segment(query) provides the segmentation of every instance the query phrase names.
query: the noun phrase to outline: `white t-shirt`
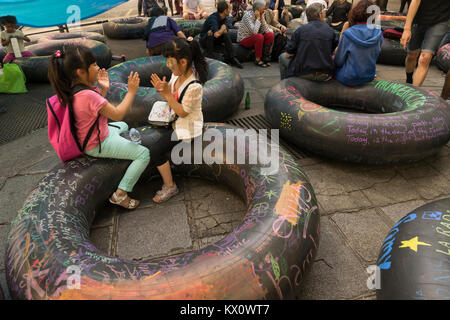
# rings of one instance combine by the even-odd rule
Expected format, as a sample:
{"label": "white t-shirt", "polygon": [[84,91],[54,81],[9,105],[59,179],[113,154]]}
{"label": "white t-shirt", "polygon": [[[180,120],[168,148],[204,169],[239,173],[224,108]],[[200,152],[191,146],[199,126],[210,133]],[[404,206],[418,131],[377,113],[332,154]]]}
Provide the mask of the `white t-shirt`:
{"label": "white t-shirt", "polygon": [[[1,39],[3,40],[7,40],[11,38],[12,37],[16,37],[18,42],[19,46],[21,52],[25,51],[24,45],[24,41],[23,39],[24,35],[22,31],[21,30],[17,30],[13,33],[7,33],[6,31],[2,31],[1,34]],[[9,53],[14,53],[11,42],[10,42],[6,48],[6,52]]]}
{"label": "white t-shirt", "polygon": [[198,11],[198,6],[201,5],[201,0],[183,0],[183,3],[187,4],[187,7],[193,12],[197,13]]}

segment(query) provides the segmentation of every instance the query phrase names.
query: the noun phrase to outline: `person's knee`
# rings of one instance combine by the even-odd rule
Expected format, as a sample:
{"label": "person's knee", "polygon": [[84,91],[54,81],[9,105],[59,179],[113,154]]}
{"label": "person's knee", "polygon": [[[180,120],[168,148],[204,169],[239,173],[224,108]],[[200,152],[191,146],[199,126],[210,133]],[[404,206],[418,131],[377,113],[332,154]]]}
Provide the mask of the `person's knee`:
{"label": "person's knee", "polygon": [[422,53],[419,58],[419,62],[418,60],[419,65],[427,67],[428,66],[429,66],[432,60],[433,56],[433,54],[428,52],[422,52]]}
{"label": "person's knee", "polygon": [[408,52],[406,59],[410,61],[417,61],[418,58],[420,54],[420,51],[415,51],[411,52]]}
{"label": "person's knee", "polygon": [[189,20],[189,14],[187,13],[183,13],[183,19],[188,20]]}
{"label": "person's knee", "polygon": [[142,147],[139,153],[138,158],[139,159],[142,161],[146,162],[148,164],[150,161],[150,153],[149,149],[143,146]]}
{"label": "person's knee", "polygon": [[258,33],[255,37],[256,42],[264,42],[264,35],[259,33],[259,35]]}
{"label": "person's knee", "polygon": [[268,32],[264,34],[264,38],[266,43],[270,43],[273,42],[274,38],[274,33],[272,32]]}

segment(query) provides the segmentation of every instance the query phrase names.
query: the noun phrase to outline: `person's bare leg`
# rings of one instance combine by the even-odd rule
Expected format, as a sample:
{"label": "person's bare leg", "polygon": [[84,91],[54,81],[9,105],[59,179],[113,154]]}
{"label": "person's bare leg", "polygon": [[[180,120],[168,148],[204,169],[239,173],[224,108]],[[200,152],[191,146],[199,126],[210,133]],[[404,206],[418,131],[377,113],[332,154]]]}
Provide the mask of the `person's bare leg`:
{"label": "person's bare leg", "polygon": [[411,73],[414,72],[415,68],[416,67],[418,58],[420,54],[420,51],[416,51],[414,52],[409,52],[406,57],[405,63],[406,71],[407,73]]}
{"label": "person's bare leg", "polygon": [[450,69],[447,73],[444,85],[441,96],[444,100],[446,100],[450,98]]}
{"label": "person's bare leg", "polygon": [[[173,178],[169,161],[168,161],[163,164],[162,165],[157,167],[158,170],[163,180],[163,184],[171,190],[174,186]],[[157,194],[153,199],[153,201],[157,202],[161,202],[161,197]]]}
{"label": "person's bare leg", "polygon": [[422,86],[423,83],[427,75],[429,68],[431,62],[433,57],[433,54],[429,52],[422,52],[419,58],[418,66],[415,73],[414,74],[413,81],[413,85],[418,87]]}

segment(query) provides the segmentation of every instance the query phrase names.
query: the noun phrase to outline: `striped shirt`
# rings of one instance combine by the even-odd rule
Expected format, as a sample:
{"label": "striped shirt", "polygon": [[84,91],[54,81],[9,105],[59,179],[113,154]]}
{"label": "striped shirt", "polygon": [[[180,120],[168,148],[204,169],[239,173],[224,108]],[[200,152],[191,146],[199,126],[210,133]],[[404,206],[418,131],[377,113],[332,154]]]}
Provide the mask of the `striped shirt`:
{"label": "striped shirt", "polygon": [[237,37],[237,43],[248,37],[255,35],[259,33],[263,33],[272,32],[272,30],[264,19],[262,23],[255,16],[254,11],[250,9],[246,11],[243,17],[239,26]]}

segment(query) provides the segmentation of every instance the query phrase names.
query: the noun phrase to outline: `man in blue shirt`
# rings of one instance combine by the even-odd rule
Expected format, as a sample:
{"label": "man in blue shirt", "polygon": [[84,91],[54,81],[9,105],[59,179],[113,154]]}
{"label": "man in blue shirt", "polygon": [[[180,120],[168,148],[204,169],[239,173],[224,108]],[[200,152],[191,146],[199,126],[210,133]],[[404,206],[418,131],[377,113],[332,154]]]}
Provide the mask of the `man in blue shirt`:
{"label": "man in blue shirt", "polygon": [[224,56],[226,62],[239,68],[243,68],[242,64],[236,59],[234,52],[231,39],[228,33],[228,30],[226,24],[226,19],[229,15],[230,11],[230,7],[228,3],[224,1],[220,1],[217,5],[217,11],[209,16],[204,23],[200,36],[200,44],[206,51],[205,56],[215,59],[220,59],[220,48],[223,43],[225,47]]}
{"label": "man in blue shirt", "polygon": [[279,59],[281,79],[295,76],[316,81],[324,81],[329,80],[334,71],[332,55],[339,42],[338,37],[330,26],[324,23],[325,17],[324,5],[318,3],[312,3],[306,10],[306,16],[309,22],[308,24],[299,27],[292,36],[286,47],[286,52],[280,55]]}

